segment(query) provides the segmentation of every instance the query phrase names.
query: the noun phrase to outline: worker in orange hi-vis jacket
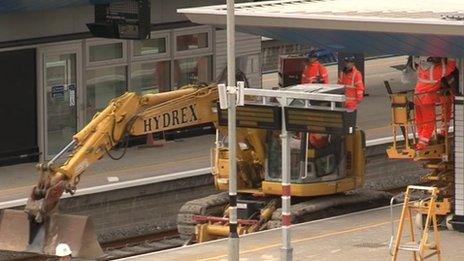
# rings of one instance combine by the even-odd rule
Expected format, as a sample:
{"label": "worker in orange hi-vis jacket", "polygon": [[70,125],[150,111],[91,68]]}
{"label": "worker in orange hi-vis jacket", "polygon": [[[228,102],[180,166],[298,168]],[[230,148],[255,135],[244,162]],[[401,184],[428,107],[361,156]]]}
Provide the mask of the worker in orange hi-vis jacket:
{"label": "worker in orange hi-vis jacket", "polygon": [[321,52],[318,50],[311,50],[307,55],[307,56],[309,60],[304,69],[302,73],[301,82],[302,84],[307,83],[319,83],[328,84],[329,80],[328,79],[328,72],[325,66],[323,65],[319,62],[319,58],[321,57]]}
{"label": "worker in orange hi-vis jacket", "polygon": [[[317,83],[328,84],[329,82],[328,77],[328,72],[325,66],[320,63],[319,60],[322,55],[320,50],[311,50],[307,55],[309,61],[302,73],[302,79],[301,83]],[[329,142],[329,136],[325,134],[310,133],[308,138],[310,143],[314,148],[319,149],[324,148]]]}
{"label": "worker in orange hi-vis jacket", "polygon": [[[423,150],[427,147],[436,127],[436,118],[435,105],[437,102],[441,102],[445,103],[443,107],[443,121],[447,127],[450,119],[451,105],[446,105],[449,99],[442,99],[438,93],[442,86],[442,79],[450,75],[455,70],[456,64],[455,60],[449,59],[449,60],[439,57],[421,57],[421,59],[417,73],[417,82],[415,88],[414,98],[415,110],[415,122],[419,138],[419,142],[415,145],[417,150]],[[443,132],[448,131],[443,128]]]}
{"label": "worker in orange hi-vis jacket", "polygon": [[359,103],[363,100],[365,87],[363,81],[361,72],[357,69],[354,63],[356,58],[353,56],[349,56],[344,58],[345,64],[345,68],[339,73],[338,84],[345,85],[345,97],[346,95],[345,107],[350,110],[356,110]]}

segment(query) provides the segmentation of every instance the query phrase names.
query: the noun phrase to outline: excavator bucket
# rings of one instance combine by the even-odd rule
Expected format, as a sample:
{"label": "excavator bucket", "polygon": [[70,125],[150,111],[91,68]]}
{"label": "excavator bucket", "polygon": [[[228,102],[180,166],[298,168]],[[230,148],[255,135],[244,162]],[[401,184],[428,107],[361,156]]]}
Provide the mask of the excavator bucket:
{"label": "excavator bucket", "polygon": [[75,257],[94,260],[103,255],[103,252],[97,240],[97,237],[92,223],[89,217],[83,216],[60,214],[52,214],[46,221],[40,224],[30,221],[26,212],[19,210],[8,210],[3,211],[0,218],[0,250],[5,251],[9,251],[31,253],[48,256],[54,256],[56,247],[59,243],[64,243],[70,246],[72,252],[72,256]]}

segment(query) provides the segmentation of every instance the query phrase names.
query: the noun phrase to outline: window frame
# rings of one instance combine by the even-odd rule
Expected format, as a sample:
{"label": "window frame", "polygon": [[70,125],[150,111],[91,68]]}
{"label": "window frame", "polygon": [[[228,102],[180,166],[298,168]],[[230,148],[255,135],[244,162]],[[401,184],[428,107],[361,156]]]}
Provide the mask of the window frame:
{"label": "window frame", "polygon": [[[83,107],[83,120],[85,126],[87,119],[87,112],[88,96],[87,82],[89,78],[88,71],[91,70],[95,70],[111,68],[116,67],[125,67],[125,71],[126,85],[125,92],[129,91],[130,86],[129,73],[130,68],[127,63],[113,63],[111,64],[102,65],[98,66],[94,66],[90,67],[88,66],[83,69],[83,73],[85,73],[85,77],[83,80],[83,87],[84,91],[83,96],[84,97],[82,105]],[[118,97],[117,95],[116,97],[112,97],[114,98]]]}
{"label": "window frame", "polygon": [[[90,67],[96,67],[112,65],[117,64],[123,64],[121,63],[127,64],[127,41],[125,40],[111,39],[94,38],[90,39],[86,39],[85,42],[85,52],[86,56],[85,61],[85,65],[86,69]],[[116,43],[121,43],[122,45],[122,57],[108,60],[100,61],[90,61],[90,48],[94,46],[104,45],[109,44],[114,44]]]}
{"label": "window frame", "polygon": [[171,35],[170,31],[157,31],[155,32],[151,32],[150,37],[151,38],[147,40],[158,38],[165,38],[166,50],[164,53],[151,54],[136,56],[134,50],[134,44],[135,40],[131,40],[130,43],[129,53],[130,61],[132,62],[145,61],[149,59],[151,60],[154,59],[158,60],[161,59],[171,59]]}
{"label": "window frame", "polygon": [[[211,26],[200,26],[198,27],[191,27],[187,29],[185,28],[173,30],[173,56],[173,60],[182,57],[189,57],[199,55],[204,55],[209,54],[213,52],[213,30]],[[177,48],[177,36],[196,34],[199,33],[207,33],[208,43],[208,47],[204,48],[200,48],[192,50],[188,50],[178,51]]]}
{"label": "window frame", "polygon": [[[262,73],[261,62],[262,57],[260,53],[252,52],[244,52],[246,53],[241,53],[238,55],[236,55],[236,60],[242,58],[248,58],[252,56],[255,56],[257,58],[256,60],[258,64],[257,63],[257,67],[258,71],[253,71],[249,73]],[[254,65],[253,63],[252,67]],[[237,64],[237,61],[236,62]]]}
{"label": "window frame", "polygon": [[214,81],[215,79],[214,59],[215,59],[214,55],[211,53],[206,53],[204,54],[198,54],[194,55],[184,56],[173,57],[171,61],[171,90],[175,90],[180,89],[178,88],[182,86],[176,86],[175,83],[175,64],[176,60],[179,60],[193,58],[205,57],[209,57],[211,62],[210,67],[211,80]]}
{"label": "window frame", "polygon": [[128,68],[128,86],[127,91],[134,92],[135,92],[132,85],[132,74],[133,66],[139,65],[147,63],[167,62],[169,69],[169,84],[168,89],[164,90],[159,90],[159,92],[161,92],[170,91],[172,86],[173,76],[172,69],[173,65],[172,67],[173,60],[169,57],[163,57],[165,58],[160,58],[152,60],[146,60],[148,59],[143,60],[139,60],[131,62],[131,66],[129,67]]}

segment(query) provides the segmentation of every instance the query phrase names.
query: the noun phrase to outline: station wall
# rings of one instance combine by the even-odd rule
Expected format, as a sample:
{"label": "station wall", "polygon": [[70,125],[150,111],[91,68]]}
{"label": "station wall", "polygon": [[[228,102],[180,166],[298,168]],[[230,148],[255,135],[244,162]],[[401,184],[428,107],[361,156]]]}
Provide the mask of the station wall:
{"label": "station wall", "polygon": [[[177,14],[176,10],[180,8],[204,5],[223,4],[223,1],[204,0],[198,1],[174,0],[151,0],[152,36],[147,42],[93,38],[88,31],[86,24],[94,20],[94,6],[78,6],[67,8],[0,15],[0,56],[11,60],[2,60],[4,65],[17,64],[16,60],[8,52],[31,52],[31,61],[24,61],[32,74],[17,75],[6,70],[0,71],[0,79],[9,79],[9,85],[21,85],[23,96],[18,98],[14,103],[0,103],[0,112],[13,111],[9,122],[12,131],[9,136],[5,129],[3,138],[9,140],[0,146],[0,165],[13,164],[25,161],[36,161],[39,154],[41,160],[49,159],[68,143],[73,135],[89,121],[97,111],[105,107],[108,101],[127,91],[134,91],[143,94],[171,90],[196,81],[208,82],[215,81],[226,66],[226,44],[225,31],[211,26],[201,26],[190,22],[182,15]],[[261,37],[238,33],[236,46],[237,54],[237,66],[244,71],[253,87],[261,87]],[[19,126],[25,119],[32,124],[30,128],[21,128],[26,133],[14,132],[14,126]],[[12,89],[5,93],[4,99],[11,100]],[[27,147],[21,146],[24,140],[31,141]],[[21,108],[26,104],[29,106],[27,111]],[[34,94],[34,97],[26,97],[26,94]],[[15,152],[10,148],[18,148]]]}

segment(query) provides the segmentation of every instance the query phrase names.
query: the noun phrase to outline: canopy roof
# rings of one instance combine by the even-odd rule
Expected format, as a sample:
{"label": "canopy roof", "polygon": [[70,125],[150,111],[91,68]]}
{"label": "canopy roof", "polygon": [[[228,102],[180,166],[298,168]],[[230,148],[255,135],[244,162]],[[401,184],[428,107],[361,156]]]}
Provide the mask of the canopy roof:
{"label": "canopy roof", "polygon": [[18,12],[43,10],[60,8],[64,7],[80,5],[99,4],[105,4],[111,2],[115,0],[0,0],[0,14],[4,14]]}
{"label": "canopy roof", "polygon": [[[290,42],[310,44],[331,49],[338,51],[366,53],[372,55],[399,54],[431,55],[435,56],[464,57],[464,1],[460,0],[390,0],[386,1],[364,0],[282,0],[278,1],[257,2],[237,4],[235,9],[237,30],[245,32]],[[182,9],[178,10],[194,22],[222,26],[226,25],[226,5]]]}

